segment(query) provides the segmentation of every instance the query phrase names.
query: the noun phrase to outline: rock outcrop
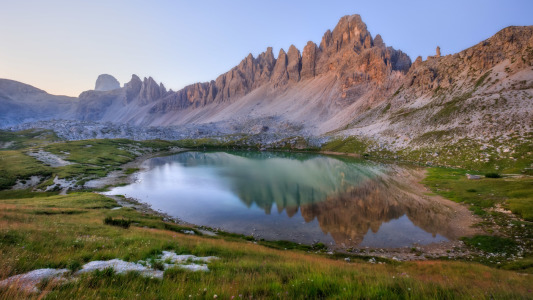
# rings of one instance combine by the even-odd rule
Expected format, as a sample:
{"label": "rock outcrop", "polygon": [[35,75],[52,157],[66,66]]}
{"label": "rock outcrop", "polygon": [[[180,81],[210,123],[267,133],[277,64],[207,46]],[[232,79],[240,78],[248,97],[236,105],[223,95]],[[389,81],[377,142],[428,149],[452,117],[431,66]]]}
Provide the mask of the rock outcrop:
{"label": "rock outcrop", "polygon": [[315,77],[315,70],[317,57],[317,53],[318,49],[315,43],[311,41],[309,41],[304,48],[302,54],[302,59],[301,66],[302,64],[301,73],[301,79],[303,80]]}
{"label": "rock outcrop", "polygon": [[144,78],[139,93],[139,98],[141,105],[145,105],[161,98],[166,95],[167,92],[166,89],[162,83],[158,84],[155,81],[152,77]]}
{"label": "rock outcrop", "polygon": [[275,86],[277,86],[281,84],[285,84],[288,82],[289,76],[287,69],[288,60],[286,52],[282,49],[280,49],[272,75],[272,80],[275,84]]}
{"label": "rock outcrop", "polygon": [[95,89],[93,90],[100,91],[109,91],[113,90],[118,89],[120,88],[120,84],[118,80],[114,77],[110,75],[106,74],[102,74],[98,76],[98,77],[95,84]]}
{"label": "rock outcrop", "polygon": [[288,77],[291,82],[296,82],[300,81],[301,76],[300,75],[302,66],[301,62],[302,58],[299,50],[293,45],[292,44],[289,48],[287,55],[287,69]]}

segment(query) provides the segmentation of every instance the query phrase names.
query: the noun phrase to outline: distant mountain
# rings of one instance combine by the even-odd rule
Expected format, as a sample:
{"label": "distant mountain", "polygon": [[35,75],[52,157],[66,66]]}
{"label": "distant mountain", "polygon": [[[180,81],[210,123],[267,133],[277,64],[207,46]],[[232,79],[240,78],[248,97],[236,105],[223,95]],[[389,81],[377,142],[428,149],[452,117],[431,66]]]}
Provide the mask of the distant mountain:
{"label": "distant mountain", "polygon": [[120,88],[120,84],[118,80],[111,75],[107,74],[102,74],[98,76],[98,77],[95,84],[95,89],[93,90],[100,91],[108,91]]}
{"label": "distant mountain", "polygon": [[4,127],[21,123],[43,120],[58,119],[75,119],[75,110],[78,102],[77,98],[71,97],[50,95],[44,91],[29,85],[15,81],[6,79],[0,79],[0,125]]}
{"label": "distant mountain", "polygon": [[202,124],[213,123],[222,126],[227,123],[262,127],[266,119],[284,122],[308,135],[356,135],[398,146],[414,143],[434,143],[435,137],[448,136],[454,139],[469,137],[488,139],[500,136],[523,135],[531,131],[533,122],[533,26],[505,28],[492,37],[457,54],[441,56],[438,48],[436,55],[423,60],[420,56],[413,63],[406,54],[386,45],[380,35],[372,36],[358,14],[342,17],[333,31],[327,30],[320,43],[308,42],[302,51],[291,45],[287,52],[282,49],[275,58],[271,47],[255,58],[250,54],[237,66],[212,81],[193,84],[175,92],[167,89],[150,77],[142,80],[135,75],[121,88],[111,75],[102,75],[98,78],[95,90],[83,92],[78,98],[59,97],[20,83],[4,80],[0,84],[0,121],[2,125],[24,122],[30,119],[60,118],[89,121],[125,123],[141,126],[157,126]]}

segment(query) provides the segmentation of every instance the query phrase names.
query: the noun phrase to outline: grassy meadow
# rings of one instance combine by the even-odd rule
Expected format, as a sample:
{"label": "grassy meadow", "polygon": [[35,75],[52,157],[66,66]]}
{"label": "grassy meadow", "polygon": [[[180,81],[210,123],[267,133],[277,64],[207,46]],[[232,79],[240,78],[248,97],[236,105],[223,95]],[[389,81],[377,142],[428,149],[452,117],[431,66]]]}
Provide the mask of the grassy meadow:
{"label": "grassy meadow", "polygon": [[[216,256],[221,259],[209,263],[210,272],[192,272],[179,269],[167,269],[162,280],[142,277],[137,273],[119,275],[106,271],[96,271],[60,285],[44,281],[40,283],[41,294],[27,294],[14,288],[0,288],[0,299],[99,299],[117,298],[138,299],[273,299],[518,299],[533,298],[532,261],[529,256],[502,265],[479,259],[472,262],[442,260],[403,262],[380,259],[373,263],[366,257],[338,253],[331,255],[316,248],[280,242],[255,241],[248,237],[224,233],[214,236],[203,235],[194,228],[196,235],[184,234],[192,228],[165,221],[162,217],[123,207],[119,208],[115,200],[82,188],[60,196],[59,191],[39,192],[55,176],[80,181],[101,177],[113,170],[121,170],[124,164],[143,154],[166,151],[180,143],[159,141],[95,140],[66,142],[44,132],[38,134],[51,137],[46,142],[32,143],[35,132],[0,133],[0,140],[17,139],[9,149],[0,150],[0,280],[40,268],[66,268],[74,272],[87,262],[117,258],[133,262],[153,258],[165,250],[200,256]],[[486,252],[532,246],[507,237],[514,234],[531,240],[531,180],[527,178],[486,178],[476,181],[464,180],[466,171],[431,167],[424,182],[433,192],[469,206],[488,223],[479,225],[488,229],[495,228],[494,235],[488,234],[464,241],[473,247]],[[25,153],[39,149],[62,156],[73,164],[61,167],[47,166]],[[37,189],[9,190],[17,180],[25,180],[34,175],[42,176],[42,180]],[[517,213],[511,217],[502,216],[492,209],[501,206]],[[504,230],[499,222],[512,222],[513,226]],[[126,175],[137,170],[132,167],[123,170]],[[195,145],[194,140],[181,143]]]}

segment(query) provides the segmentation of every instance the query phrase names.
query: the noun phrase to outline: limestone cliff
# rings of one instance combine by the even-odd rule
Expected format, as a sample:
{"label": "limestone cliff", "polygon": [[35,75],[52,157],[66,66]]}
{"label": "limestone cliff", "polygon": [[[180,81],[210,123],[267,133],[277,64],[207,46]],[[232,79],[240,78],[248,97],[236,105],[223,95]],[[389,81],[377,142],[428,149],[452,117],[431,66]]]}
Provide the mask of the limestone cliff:
{"label": "limestone cliff", "polygon": [[411,65],[410,58],[402,52],[391,47],[386,48],[379,36],[378,44],[374,45],[372,37],[359,15],[342,17],[338,24],[332,32],[328,30],[325,34],[319,48],[314,42],[309,41],[301,53],[294,45],[290,46],[287,53],[281,48],[276,60],[270,47],[256,58],[250,54],[237,66],[228,72],[221,75],[214,81],[190,85],[179,91],[168,95],[150,110],[151,113],[162,113],[174,110],[182,110],[189,107],[201,107],[211,103],[218,103],[237,100],[255,89],[268,84],[272,84],[276,87],[283,85],[292,84],[311,79],[329,73],[335,74],[340,81],[344,83],[345,90],[361,82],[382,84],[395,72],[406,73]]}

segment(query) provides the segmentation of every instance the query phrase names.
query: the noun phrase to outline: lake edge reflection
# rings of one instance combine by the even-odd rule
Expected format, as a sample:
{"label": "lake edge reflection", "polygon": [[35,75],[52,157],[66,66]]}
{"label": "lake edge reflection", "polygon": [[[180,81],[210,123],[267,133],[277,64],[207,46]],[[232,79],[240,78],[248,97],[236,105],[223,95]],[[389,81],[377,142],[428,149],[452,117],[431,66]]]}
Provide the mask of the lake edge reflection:
{"label": "lake edge reflection", "polygon": [[432,203],[427,203],[403,189],[402,184],[394,179],[409,176],[409,168],[362,161],[350,158],[325,156],[321,154],[253,152],[186,152],[175,155],[150,159],[146,163],[148,170],[137,175],[140,181],[127,186],[114,188],[109,194],[123,194],[149,204],[155,209],[193,224],[219,228],[229,232],[240,233],[270,240],[287,240],[309,244],[320,242],[341,247],[359,247],[363,246],[391,248],[445,241],[455,238],[453,230],[448,230],[450,210]]}

